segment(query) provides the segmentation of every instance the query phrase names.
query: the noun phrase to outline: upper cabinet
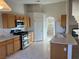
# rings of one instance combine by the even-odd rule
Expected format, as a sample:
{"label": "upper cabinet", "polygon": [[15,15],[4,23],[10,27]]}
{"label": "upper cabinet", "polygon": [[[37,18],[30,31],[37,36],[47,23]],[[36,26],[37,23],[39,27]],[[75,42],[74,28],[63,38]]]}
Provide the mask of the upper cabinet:
{"label": "upper cabinet", "polygon": [[31,21],[30,17],[26,16],[24,16],[24,23],[27,28],[31,27]]}
{"label": "upper cabinet", "polygon": [[12,28],[16,27],[16,23],[18,23],[15,21],[20,20],[22,20],[24,22],[24,26],[28,27],[27,28],[31,27],[31,20],[29,16],[25,16],[21,15],[23,16],[19,15],[9,14],[2,14],[3,27],[4,28]]}
{"label": "upper cabinet", "polygon": [[15,26],[15,15],[11,14],[2,14],[3,27],[4,28],[14,28]]}
{"label": "upper cabinet", "polygon": [[31,20],[29,16],[19,16],[17,14],[15,18],[17,22],[17,20],[19,20],[23,21],[26,28],[27,26],[27,28],[31,27]]}
{"label": "upper cabinet", "polygon": [[23,20],[24,18],[24,16],[22,16],[16,15],[15,18],[17,20]]}
{"label": "upper cabinet", "polygon": [[61,15],[61,26],[64,28],[66,28],[66,15]]}

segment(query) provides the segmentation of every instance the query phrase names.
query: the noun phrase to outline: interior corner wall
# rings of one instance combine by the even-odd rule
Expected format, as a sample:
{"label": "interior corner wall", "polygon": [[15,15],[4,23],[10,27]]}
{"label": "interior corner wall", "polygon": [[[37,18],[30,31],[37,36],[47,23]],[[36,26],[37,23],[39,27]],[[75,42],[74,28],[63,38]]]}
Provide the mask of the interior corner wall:
{"label": "interior corner wall", "polygon": [[69,31],[69,0],[66,0],[66,10],[67,16],[66,27],[66,35]]}
{"label": "interior corner wall", "polygon": [[3,28],[2,22],[2,18],[0,13],[0,28]]}

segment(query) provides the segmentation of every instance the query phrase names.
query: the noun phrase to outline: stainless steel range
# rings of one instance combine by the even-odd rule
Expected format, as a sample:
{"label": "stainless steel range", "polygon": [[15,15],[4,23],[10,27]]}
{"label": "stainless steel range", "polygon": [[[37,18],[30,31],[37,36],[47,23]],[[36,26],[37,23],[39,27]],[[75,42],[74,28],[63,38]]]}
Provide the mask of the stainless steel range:
{"label": "stainless steel range", "polygon": [[20,39],[21,49],[24,49],[29,46],[29,40],[28,35],[28,31],[15,30],[11,30],[11,33],[14,35],[20,35]]}

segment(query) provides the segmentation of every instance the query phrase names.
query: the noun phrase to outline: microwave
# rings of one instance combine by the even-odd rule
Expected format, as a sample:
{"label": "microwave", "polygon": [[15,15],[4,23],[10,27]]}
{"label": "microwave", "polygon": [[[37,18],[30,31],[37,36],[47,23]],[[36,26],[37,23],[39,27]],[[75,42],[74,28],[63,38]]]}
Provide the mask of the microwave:
{"label": "microwave", "polygon": [[24,21],[20,20],[16,20],[16,27],[21,26],[19,25],[24,25]]}

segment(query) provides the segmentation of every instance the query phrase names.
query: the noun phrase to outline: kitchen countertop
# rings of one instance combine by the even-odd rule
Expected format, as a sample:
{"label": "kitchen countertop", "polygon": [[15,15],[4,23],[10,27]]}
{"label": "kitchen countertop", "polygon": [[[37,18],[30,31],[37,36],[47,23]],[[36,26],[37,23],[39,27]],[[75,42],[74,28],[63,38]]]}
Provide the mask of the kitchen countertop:
{"label": "kitchen countertop", "polygon": [[69,44],[73,45],[77,45],[77,43],[75,39],[69,34],[67,34],[66,37],[64,37],[60,35],[58,35],[53,38],[52,39],[50,42],[50,43],[63,44],[68,44],[69,46]]}
{"label": "kitchen countertop", "polygon": [[11,35],[1,35],[0,38],[0,42],[2,42],[15,38],[20,36],[18,35],[13,35],[9,34]]}

